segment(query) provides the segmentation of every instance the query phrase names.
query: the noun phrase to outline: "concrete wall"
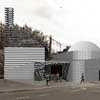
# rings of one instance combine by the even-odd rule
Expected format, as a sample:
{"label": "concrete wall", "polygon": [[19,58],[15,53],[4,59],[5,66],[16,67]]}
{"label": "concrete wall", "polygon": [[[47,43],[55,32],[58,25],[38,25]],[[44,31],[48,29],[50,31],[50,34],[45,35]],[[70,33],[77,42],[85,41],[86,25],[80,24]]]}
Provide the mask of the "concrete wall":
{"label": "concrete wall", "polygon": [[74,60],[71,62],[68,74],[68,81],[79,82],[81,81],[81,76],[83,72],[84,74],[85,80],[88,81],[98,81],[99,80],[99,76],[100,64],[100,59],[92,59],[90,60]]}
{"label": "concrete wall", "polygon": [[61,53],[60,53],[53,55],[52,60],[57,61],[69,62],[72,61],[73,56],[73,52],[63,52]]}
{"label": "concrete wall", "polygon": [[100,52],[98,51],[90,51],[86,50],[88,51],[74,51],[69,53],[73,53],[70,55],[74,55],[72,56],[72,60],[70,66],[68,77],[69,81],[73,81],[78,82],[76,81],[81,81],[81,77],[82,73],[84,73],[85,79],[88,81],[98,81],[99,79],[100,62]]}
{"label": "concrete wall", "polygon": [[85,66],[84,68],[85,64],[85,61],[83,60],[73,60],[70,65],[69,73],[67,74],[69,74],[68,77],[69,81],[78,82],[80,82],[82,73],[86,74],[85,73]]}
{"label": "concrete wall", "polygon": [[85,62],[85,66],[86,80],[89,81],[98,81],[99,80],[99,76],[100,64],[100,59],[93,59],[91,60],[86,60]]}

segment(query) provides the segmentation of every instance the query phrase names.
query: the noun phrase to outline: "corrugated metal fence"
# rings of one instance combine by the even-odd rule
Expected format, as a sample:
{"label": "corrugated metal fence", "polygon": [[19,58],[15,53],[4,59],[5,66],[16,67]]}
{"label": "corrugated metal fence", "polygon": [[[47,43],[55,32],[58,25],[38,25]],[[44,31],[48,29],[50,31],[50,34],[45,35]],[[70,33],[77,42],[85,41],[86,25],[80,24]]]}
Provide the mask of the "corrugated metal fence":
{"label": "corrugated metal fence", "polygon": [[13,80],[18,79],[33,79],[34,77],[34,62],[44,62],[45,60],[45,50],[44,48],[40,48],[24,47],[5,47],[4,52],[5,57],[4,70],[4,78],[7,79],[15,79]]}

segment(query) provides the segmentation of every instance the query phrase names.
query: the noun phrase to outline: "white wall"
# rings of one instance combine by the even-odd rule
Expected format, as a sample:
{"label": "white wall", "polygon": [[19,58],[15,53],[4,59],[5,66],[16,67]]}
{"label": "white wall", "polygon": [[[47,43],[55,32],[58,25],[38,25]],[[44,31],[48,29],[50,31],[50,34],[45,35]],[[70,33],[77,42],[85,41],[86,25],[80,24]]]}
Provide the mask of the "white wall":
{"label": "white wall", "polygon": [[99,76],[100,64],[100,59],[93,59],[91,60],[87,60],[85,63],[85,70],[86,76],[86,80],[91,81],[98,81],[99,80]]}
{"label": "white wall", "polygon": [[4,73],[4,78],[7,79],[11,79],[11,80],[15,79],[13,80],[17,79],[15,80],[20,79],[32,79],[34,78],[33,74],[34,76],[34,63],[35,61],[40,62],[44,62],[45,60],[45,50],[44,48],[40,48],[24,47],[5,47],[4,52],[5,58]]}
{"label": "white wall", "polygon": [[94,52],[86,53],[86,54],[81,52],[77,53],[76,51],[74,54],[73,52],[73,60],[71,61],[70,68],[68,75],[69,82],[70,81],[72,81],[77,82],[81,80],[81,76],[83,72],[84,74],[86,82],[87,81],[98,81],[99,80],[99,76],[100,64],[100,60],[99,56],[100,54],[97,53],[99,52]]}
{"label": "white wall", "polygon": [[70,69],[68,75],[69,73],[68,77],[69,81],[78,82],[82,81],[81,80],[81,76],[83,72],[85,76],[85,61],[83,60],[73,60],[70,65]]}

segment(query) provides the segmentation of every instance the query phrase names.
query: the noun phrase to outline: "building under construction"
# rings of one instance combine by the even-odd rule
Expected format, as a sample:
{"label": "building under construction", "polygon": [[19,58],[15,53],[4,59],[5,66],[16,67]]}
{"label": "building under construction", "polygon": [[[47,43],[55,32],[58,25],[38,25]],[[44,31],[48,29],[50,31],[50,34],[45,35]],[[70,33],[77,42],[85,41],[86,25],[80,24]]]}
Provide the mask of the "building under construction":
{"label": "building under construction", "polygon": [[[48,42],[46,40],[44,35],[40,32],[36,30],[34,31],[30,30],[32,29],[26,26],[22,27],[17,26],[19,25],[14,25],[14,26],[8,29],[6,29],[5,25],[1,24],[0,29],[0,78],[4,78],[4,66],[6,58],[5,53],[4,55],[5,48],[10,47],[14,48],[15,47],[23,48],[21,47],[33,48],[44,48],[43,57],[44,55],[44,60],[47,60],[48,58],[48,57],[49,53],[48,55],[49,49]],[[26,51],[29,52],[31,51]],[[5,57],[5,61],[4,59]],[[34,54],[35,56],[35,53]]]}
{"label": "building under construction", "polygon": [[10,28],[11,27],[13,27],[14,23],[14,8],[10,7],[6,7],[5,10],[5,25]]}

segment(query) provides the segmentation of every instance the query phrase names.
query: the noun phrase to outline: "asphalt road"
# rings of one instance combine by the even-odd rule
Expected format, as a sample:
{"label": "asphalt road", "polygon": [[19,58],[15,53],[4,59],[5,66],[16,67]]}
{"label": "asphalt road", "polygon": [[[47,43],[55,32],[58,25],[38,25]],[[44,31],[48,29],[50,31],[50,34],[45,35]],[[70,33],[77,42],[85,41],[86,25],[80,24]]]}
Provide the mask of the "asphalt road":
{"label": "asphalt road", "polygon": [[69,89],[65,87],[61,88],[57,88],[41,89],[29,91],[22,91],[16,92],[4,93],[0,93],[0,100],[100,100],[100,87],[90,88],[77,88]]}

